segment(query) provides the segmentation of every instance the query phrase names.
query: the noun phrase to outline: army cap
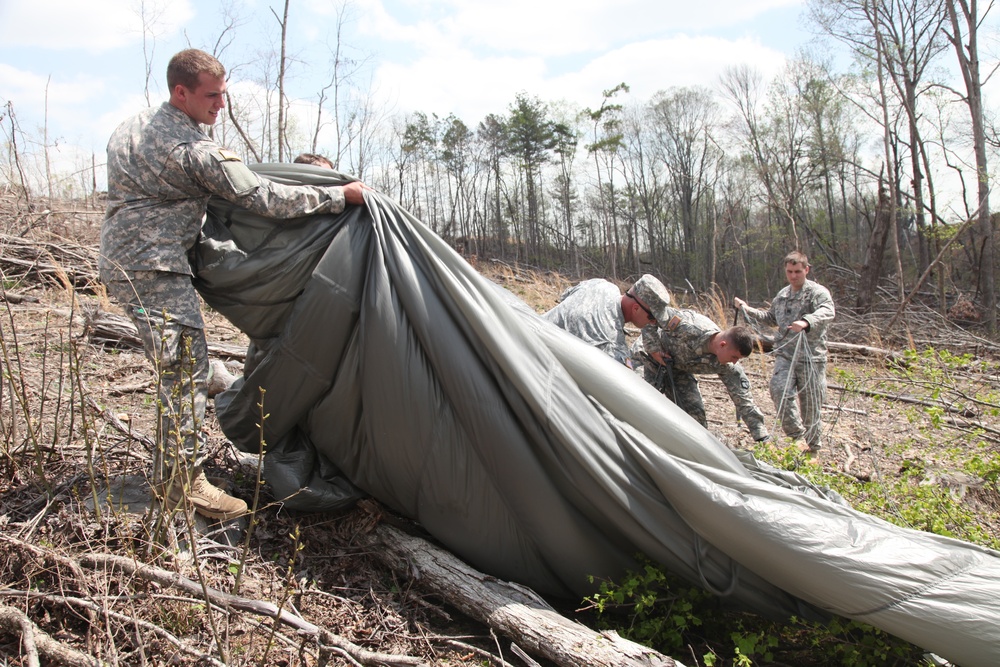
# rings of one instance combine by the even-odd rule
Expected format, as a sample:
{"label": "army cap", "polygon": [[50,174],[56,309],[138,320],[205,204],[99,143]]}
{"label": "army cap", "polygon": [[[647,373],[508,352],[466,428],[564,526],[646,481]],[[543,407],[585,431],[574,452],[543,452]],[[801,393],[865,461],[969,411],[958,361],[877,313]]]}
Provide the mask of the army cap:
{"label": "army cap", "polygon": [[670,296],[666,287],[656,278],[649,274],[645,274],[629,289],[629,294],[635,298],[650,311],[657,322],[665,322],[669,319],[667,314],[670,303]]}

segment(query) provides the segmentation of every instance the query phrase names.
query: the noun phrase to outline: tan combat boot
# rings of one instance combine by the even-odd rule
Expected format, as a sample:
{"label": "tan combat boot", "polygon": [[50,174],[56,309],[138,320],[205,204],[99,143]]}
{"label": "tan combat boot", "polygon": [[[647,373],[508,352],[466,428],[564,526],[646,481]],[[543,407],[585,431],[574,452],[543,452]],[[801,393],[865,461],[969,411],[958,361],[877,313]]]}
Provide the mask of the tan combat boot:
{"label": "tan combat boot", "polygon": [[164,484],[159,496],[166,507],[171,509],[181,504],[185,498],[196,512],[206,517],[223,520],[230,520],[246,514],[248,510],[247,504],[242,500],[231,496],[212,484],[207,478],[203,470],[197,468],[191,481],[190,488],[185,489],[185,480],[183,475],[179,475]]}

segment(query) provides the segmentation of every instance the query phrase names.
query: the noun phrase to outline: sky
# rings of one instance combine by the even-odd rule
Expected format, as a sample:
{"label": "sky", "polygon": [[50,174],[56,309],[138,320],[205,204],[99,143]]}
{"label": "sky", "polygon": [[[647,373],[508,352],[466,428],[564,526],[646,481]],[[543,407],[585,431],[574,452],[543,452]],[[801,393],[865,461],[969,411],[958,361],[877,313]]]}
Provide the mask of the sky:
{"label": "sky", "polygon": [[[343,12],[341,43],[349,56],[364,63],[375,100],[398,113],[421,111],[445,117],[453,113],[472,128],[488,113],[504,114],[517,95],[523,92],[547,102],[564,101],[580,107],[598,108],[603,92],[623,82],[630,86],[630,99],[644,100],[673,86],[714,85],[727,65],[750,64],[769,77],[813,37],[803,24],[804,3],[800,0],[507,0],[348,0],[293,0],[289,16],[289,54],[298,59],[290,72],[292,93],[314,98],[329,70],[324,65],[337,38],[338,13]],[[190,46],[212,51],[223,30],[225,12],[239,16],[238,27],[226,33],[227,45],[221,59],[230,70],[230,87],[249,74],[259,53],[278,44],[278,20],[284,4],[277,0],[0,0],[0,124],[9,136],[11,109],[20,128],[39,141],[46,122],[50,145],[56,142],[60,156],[96,153],[101,161],[110,134],[122,120],[146,107],[145,62],[151,61],[150,99],[154,105],[167,98],[164,70],[171,54]],[[142,6],[148,18],[143,31]]]}

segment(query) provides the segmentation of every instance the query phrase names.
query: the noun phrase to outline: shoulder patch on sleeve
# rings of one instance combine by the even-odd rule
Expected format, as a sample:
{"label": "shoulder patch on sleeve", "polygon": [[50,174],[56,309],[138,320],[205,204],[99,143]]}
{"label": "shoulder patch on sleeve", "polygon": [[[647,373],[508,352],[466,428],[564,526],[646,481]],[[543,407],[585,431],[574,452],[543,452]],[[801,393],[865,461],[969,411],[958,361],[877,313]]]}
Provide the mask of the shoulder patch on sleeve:
{"label": "shoulder patch on sleeve", "polygon": [[227,149],[223,148],[219,148],[218,153],[222,160],[223,161],[242,161],[240,157],[235,153]]}
{"label": "shoulder patch on sleeve", "polygon": [[672,331],[677,329],[681,322],[681,317],[678,315],[674,315],[666,324],[665,328]]}

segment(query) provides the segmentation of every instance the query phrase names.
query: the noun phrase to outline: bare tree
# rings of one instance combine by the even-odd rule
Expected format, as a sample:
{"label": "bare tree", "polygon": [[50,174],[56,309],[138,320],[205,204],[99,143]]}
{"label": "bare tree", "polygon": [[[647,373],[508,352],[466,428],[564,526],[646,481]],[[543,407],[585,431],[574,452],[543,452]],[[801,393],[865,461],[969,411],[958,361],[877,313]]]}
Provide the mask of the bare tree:
{"label": "bare tree", "polygon": [[947,46],[942,37],[941,28],[945,21],[944,0],[811,0],[809,7],[811,16],[824,32],[850,47],[860,62],[877,67],[880,76],[884,76],[906,114],[908,138],[907,145],[909,156],[913,204],[912,213],[917,233],[918,249],[918,268],[924,269],[930,261],[930,247],[926,230],[925,195],[933,202],[932,184],[929,178],[927,147],[921,136],[918,102],[924,88],[924,79],[930,65]]}
{"label": "bare tree", "polygon": [[[649,116],[648,104],[630,105],[626,108],[623,121],[623,168],[625,180],[631,196],[632,204],[638,209],[635,214],[644,223],[643,238],[639,240],[640,252],[636,258],[638,264],[645,263],[655,267],[673,265],[667,258],[667,240],[669,236],[660,228],[664,221],[666,206],[664,193],[666,189],[657,180],[653,131]],[[648,249],[648,254],[641,254],[643,246]]]}
{"label": "bare tree", "polygon": [[51,165],[49,149],[48,122],[48,99],[49,87],[51,80],[51,74],[47,79],[45,88],[44,107],[43,144],[45,171],[45,177],[47,188],[47,195],[51,203],[53,193],[52,190],[52,180]]}
{"label": "bare tree", "polygon": [[[247,22],[239,13],[234,2],[230,1],[223,4],[221,11],[222,15],[222,27],[211,51],[218,60],[224,61],[224,54],[234,42],[240,28]],[[261,154],[257,145],[249,135],[247,130],[243,127],[245,119],[241,120],[242,111],[231,93],[228,89],[226,95],[226,105],[227,117],[241,140],[246,152],[253,156],[256,162],[261,162]],[[229,64],[227,68],[229,78],[233,78],[242,66],[238,64]],[[209,128],[210,136],[214,136],[217,127],[225,132],[225,124]],[[224,144],[229,143],[224,136],[217,139]]]}
{"label": "bare tree", "polygon": [[[718,161],[723,157],[711,134],[718,121],[718,107],[710,92],[703,88],[678,88],[655,95],[650,108],[657,152],[669,181],[669,185],[680,220],[680,227],[683,250],[681,263],[683,275],[693,277],[692,270],[695,265],[711,269],[715,238],[703,234],[701,217],[706,213]],[[705,238],[706,257],[702,257],[698,245],[701,237]]]}
{"label": "bare tree", "polygon": [[509,232],[506,219],[501,211],[506,188],[504,177],[505,147],[507,143],[508,128],[505,119],[494,114],[488,114],[477,128],[477,141],[480,148],[480,161],[488,172],[487,185],[483,190],[482,205],[485,219],[492,219],[490,234],[495,236],[498,254],[503,258]]}
{"label": "bare tree", "polygon": [[977,172],[978,242],[980,249],[980,282],[987,327],[990,334],[995,333],[997,324],[995,282],[994,238],[995,234],[989,205],[990,183],[982,96],[983,80],[981,76],[978,43],[978,30],[992,6],[990,1],[980,17],[976,0],[947,0],[946,4],[952,32],[945,31],[949,41],[954,46],[967,93],[960,96],[968,107],[971,119]]}
{"label": "bare tree", "polygon": [[10,100],[5,103],[5,112],[0,115],[0,123],[6,118],[9,122],[10,130],[6,144],[10,156],[9,161],[12,166],[11,173],[6,174],[6,180],[10,183],[15,183],[14,172],[21,187],[18,191],[18,199],[23,196],[26,207],[30,210],[31,206],[30,188],[21,160],[22,156],[18,144],[18,135],[24,136],[15,115],[13,104]]}
{"label": "bare tree", "polygon": [[142,28],[142,43],[144,62],[144,93],[147,105],[152,107],[150,84],[152,80],[152,65],[154,58],[157,32],[156,27],[165,10],[157,0],[136,0],[136,6],[134,11],[140,20]]}
{"label": "bare tree", "polygon": [[354,98],[352,112],[350,116],[346,133],[348,140],[339,142],[342,147],[338,153],[342,158],[345,152],[348,156],[348,165],[341,168],[363,180],[367,180],[369,168],[375,159],[375,153],[381,137],[386,136],[385,131],[390,110],[376,105],[370,89]]}
{"label": "bare tree", "polygon": [[285,92],[286,54],[286,46],[289,8],[290,0],[285,0],[283,16],[278,18],[272,7],[272,12],[278,20],[281,29],[280,48],[277,82],[278,89],[277,94],[277,161],[282,161],[285,156],[284,144],[286,127],[285,115],[286,99]]}
{"label": "bare tree", "polygon": [[[359,103],[358,108],[345,108],[344,99],[347,93],[345,89],[367,61],[350,58],[345,54],[344,32],[348,17],[346,4],[338,10],[333,44],[330,48],[330,76],[326,85],[319,91],[318,98],[316,120],[311,143],[311,152],[318,152],[319,135],[323,127],[332,122],[337,143],[335,150],[329,156],[335,164],[340,164],[346,154],[350,151],[352,143],[358,139],[358,116],[368,111],[368,107],[363,103]],[[323,115],[328,101],[332,119],[324,122]]]}
{"label": "bare tree", "polygon": [[799,229],[804,218],[800,211],[802,195],[809,178],[806,145],[806,123],[801,105],[794,90],[788,88],[784,81],[776,80],[770,87],[766,102],[761,101],[762,78],[759,72],[745,66],[727,68],[722,77],[722,87],[728,97],[737,107],[740,118],[742,141],[755,166],[757,173],[766,193],[768,208],[775,213],[785,225],[795,248],[803,248],[804,239],[800,238]]}
{"label": "bare tree", "polygon": [[[616,160],[623,145],[623,135],[621,125],[622,105],[610,101],[620,92],[629,93],[629,87],[623,82],[611,89],[603,91],[602,105],[596,110],[584,110],[593,123],[593,142],[586,146],[588,152],[594,156],[598,190],[597,200],[603,223],[609,274],[614,278],[618,277],[618,257],[620,250],[620,243],[618,225],[618,211],[614,178]],[[604,176],[608,178],[606,192],[603,180]]]}

